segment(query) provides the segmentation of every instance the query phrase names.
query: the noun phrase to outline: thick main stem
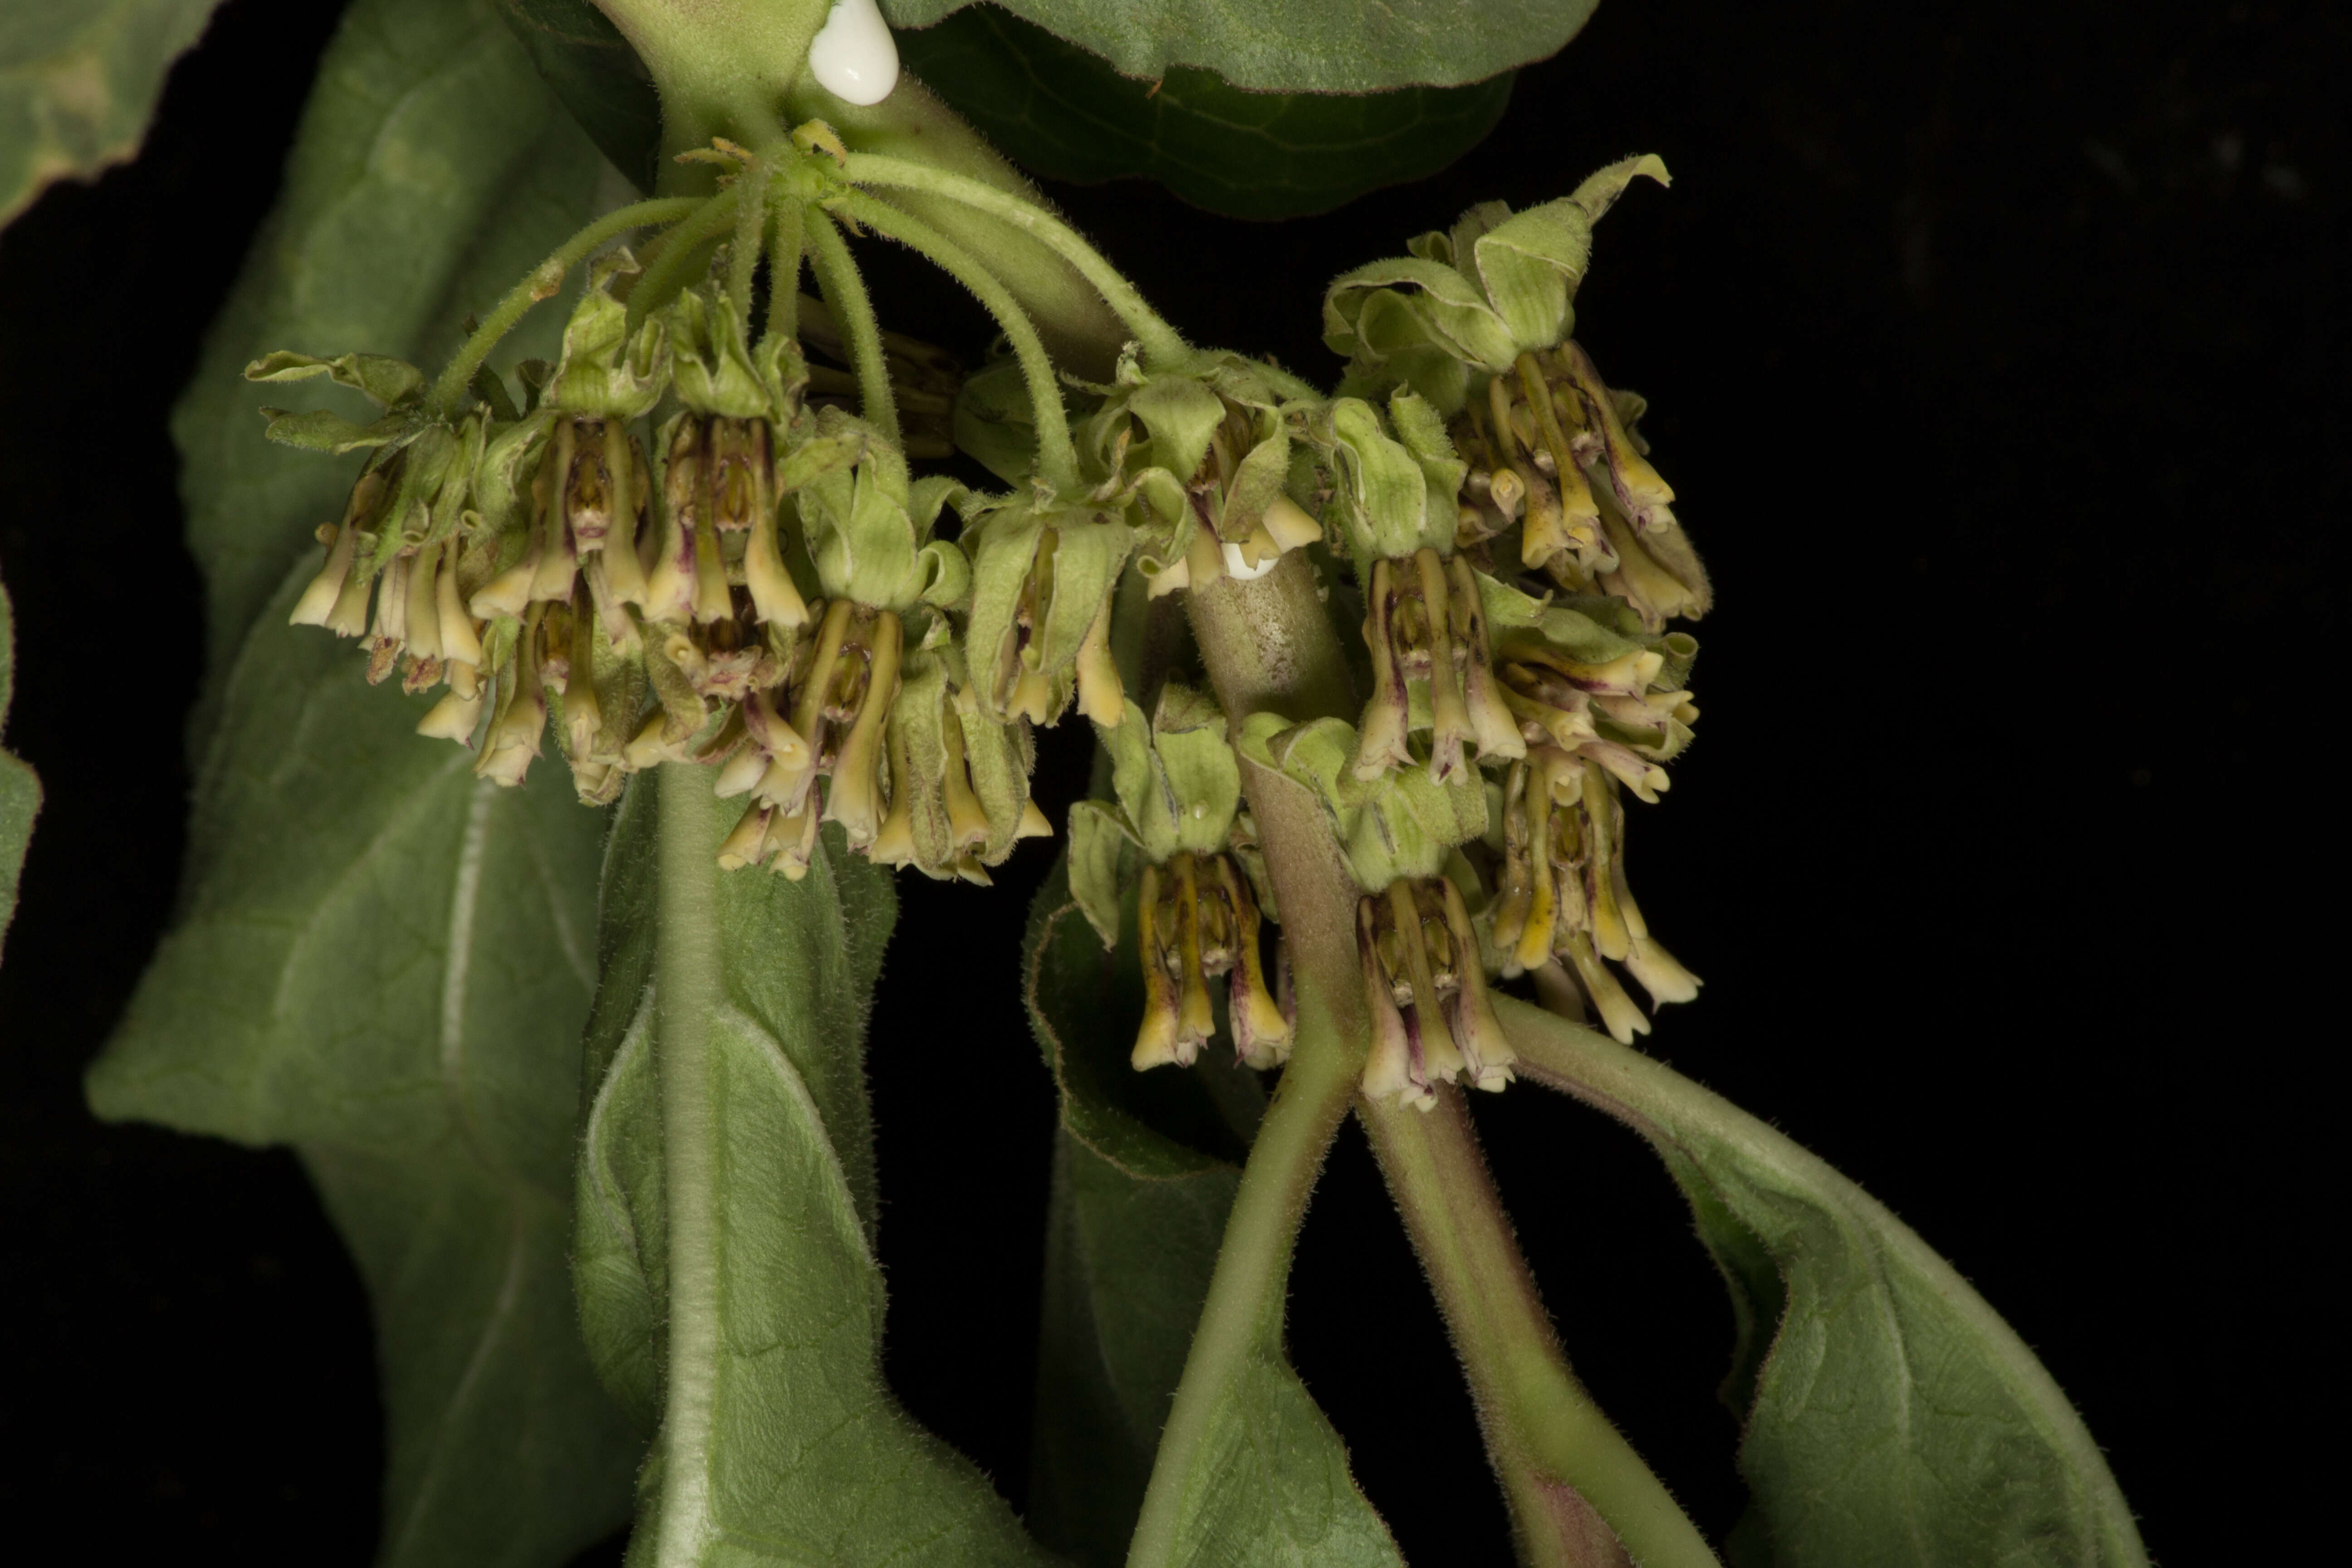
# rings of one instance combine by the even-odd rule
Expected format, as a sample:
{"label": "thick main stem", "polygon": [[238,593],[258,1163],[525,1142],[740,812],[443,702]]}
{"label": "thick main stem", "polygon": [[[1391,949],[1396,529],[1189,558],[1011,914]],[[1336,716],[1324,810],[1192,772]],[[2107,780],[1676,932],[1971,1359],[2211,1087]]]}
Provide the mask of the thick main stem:
{"label": "thick main stem", "polygon": [[719,1361],[717,1133],[711,1061],[712,1015],[725,993],[722,957],[716,917],[718,806],[707,769],[670,762],[657,773],[656,1052],[661,1106],[667,1271],[667,1344],[663,1447],[672,1458],[664,1469],[656,1563],[685,1563],[698,1561],[713,1527],[709,1472],[692,1458],[709,1452]]}
{"label": "thick main stem", "polygon": [[1630,1561],[1647,1568],[1717,1568],[1713,1552],[1663,1485],[1609,1421],[1567,1366],[1537,1288],[1516,1245],[1459,1091],[1447,1085],[1431,1112],[1362,1101],[1358,1112],[1430,1279],[1471,1386],[1485,1438],[1511,1510],[1523,1560],[1542,1568],[1600,1568]]}
{"label": "thick main stem", "polygon": [[[1428,1121],[1412,1110],[1359,1105],[1443,1310],[1480,1411],[1489,1458],[1506,1493],[1525,1560],[1551,1568],[1592,1568],[1623,1560],[1612,1526],[1644,1568],[1712,1568],[1715,1559],[1658,1480],[1616,1433],[1569,1371],[1461,1108],[1459,1093],[1448,1089]],[[1232,726],[1253,711],[1276,711],[1295,721],[1356,716],[1356,698],[1306,551],[1294,551],[1257,581],[1225,580],[1187,595],[1196,640]],[[1367,1036],[1354,932],[1355,881],[1342,862],[1319,805],[1302,788],[1245,760],[1243,779],[1280,908],[1283,937],[1305,1009],[1306,997],[1332,998],[1347,1021],[1344,1046],[1328,1053],[1360,1070]]]}

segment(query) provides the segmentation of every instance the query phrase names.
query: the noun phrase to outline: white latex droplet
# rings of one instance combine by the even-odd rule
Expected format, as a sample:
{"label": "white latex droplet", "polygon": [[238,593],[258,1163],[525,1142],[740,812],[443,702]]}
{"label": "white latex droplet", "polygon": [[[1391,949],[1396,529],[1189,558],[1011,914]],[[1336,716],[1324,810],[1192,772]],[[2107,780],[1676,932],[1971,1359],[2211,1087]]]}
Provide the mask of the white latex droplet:
{"label": "white latex droplet", "polygon": [[1239,546],[1232,542],[1222,542],[1227,575],[1238,581],[1251,581],[1265,575],[1278,563],[1279,554],[1270,552],[1263,556],[1255,567],[1248,565]]}
{"label": "white latex droplet", "polygon": [[893,91],[899,75],[899,60],[893,38],[875,0],[837,0],[810,47],[809,66],[819,85],[852,104],[868,106],[881,102]]}

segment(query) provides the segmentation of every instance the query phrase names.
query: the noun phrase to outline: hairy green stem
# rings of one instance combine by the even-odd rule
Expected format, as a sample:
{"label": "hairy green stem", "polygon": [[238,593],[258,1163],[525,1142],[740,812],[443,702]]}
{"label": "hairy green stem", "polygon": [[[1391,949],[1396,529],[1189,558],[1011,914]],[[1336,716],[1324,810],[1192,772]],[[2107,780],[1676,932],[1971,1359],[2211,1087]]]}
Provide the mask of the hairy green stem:
{"label": "hairy green stem", "polygon": [[761,254],[761,241],[767,229],[767,163],[756,153],[735,182],[738,197],[735,232],[729,259],[728,295],[740,321],[749,322],[755,271]]}
{"label": "hairy green stem", "polygon": [[1186,348],[1180,335],[1106,258],[1068,226],[1042,206],[1019,195],[963,174],[898,158],[854,152],[845,164],[845,175],[853,184],[918,191],[937,195],[1003,220],[1040,241],[1080,273],[1097,291],[1139,344],[1147,363],[1160,363],[1181,355]]}
{"label": "hairy green stem", "polygon": [[[1033,233],[1003,218],[927,192],[903,189],[893,205],[913,213],[971,251],[984,255],[1037,324],[1057,363],[1076,374],[1098,381],[1108,380],[1121,348],[1130,334],[1088,280]],[[910,76],[902,78],[896,90],[879,105],[852,106],[804,80],[794,88],[786,104],[793,118],[821,117],[833,126],[854,153],[873,153],[962,175],[1041,205],[1042,195],[961,118]]]}
{"label": "hairy green stem", "polygon": [[[661,99],[664,161],[725,134],[761,152],[775,138],[777,108],[805,76],[809,45],[828,16],[834,0],[593,0],[631,45],[652,76]],[[689,171],[690,176],[709,180],[710,173]]]}
{"label": "hairy green stem", "polygon": [[554,296],[569,271],[607,241],[631,229],[675,222],[686,218],[703,204],[699,197],[670,197],[641,202],[609,214],[580,230],[509,290],[490,314],[470,335],[437,379],[429,396],[429,407],[445,416],[457,410],[475,374],[495,347],[533,305]]}
{"label": "hairy green stem", "polygon": [[766,331],[770,334],[797,339],[801,273],[806,240],[803,207],[799,203],[789,201],[781,204],[772,215],[770,245],[771,289]]}
{"label": "hairy green stem", "polygon": [[1218,1407],[1254,1361],[1273,1353],[1279,1343],[1283,1302],[1297,1232],[1328,1146],[1346,1115],[1361,1060],[1345,1028],[1316,994],[1302,991],[1297,1040],[1291,1059],[1259,1126],[1230,1212],[1216,1263],[1161,1439],[1129,1549],[1129,1568],[1162,1568],[1181,1563],[1178,1549],[1183,1521],[1199,1504],[1186,1491]]}
{"label": "hairy green stem", "polygon": [[923,221],[862,192],[851,194],[845,205],[857,222],[919,252],[970,290],[995,320],[1013,349],[1031,397],[1037,446],[1037,465],[1042,478],[1057,490],[1075,490],[1078,478],[1077,463],[1055,371],[1036,329],[1003,284],[982,263]]}
{"label": "hairy green stem", "polygon": [[[1479,1408],[1490,1461],[1505,1491],[1525,1560],[1549,1568],[1595,1568],[1619,1560],[1612,1528],[1646,1568],[1698,1568],[1716,1561],[1663,1487],[1599,1412],[1569,1370],[1453,1089],[1428,1120],[1411,1110],[1361,1106],[1367,1127],[1446,1319]],[[1187,595],[1196,641],[1233,726],[1252,711],[1274,710],[1295,721],[1356,714],[1356,698],[1307,552],[1296,551],[1255,582],[1223,581]],[[1345,1007],[1346,1048],[1332,1052],[1360,1069],[1368,1037],[1353,921],[1359,889],[1341,859],[1320,805],[1305,789],[1245,760],[1243,779],[1281,912],[1283,939],[1301,999],[1323,998]],[[1164,1439],[1154,1487],[1171,1459]],[[1195,1375],[1189,1362],[1178,1400]]]}
{"label": "hairy green stem", "polygon": [[1631,1561],[1645,1568],[1717,1568],[1717,1560],[1699,1531],[1569,1370],[1534,1281],[1515,1243],[1459,1090],[1447,1085],[1427,1114],[1401,1105],[1360,1104],[1358,1112],[1437,1297],[1472,1389],[1485,1438],[1511,1511],[1523,1561],[1545,1568],[1603,1568]]}
{"label": "hairy green stem", "polygon": [[[656,1048],[661,1107],[667,1265],[666,1397],[662,1426],[664,1446],[672,1456],[698,1456],[707,1450],[715,1413],[716,1372],[720,1357],[717,1129],[710,1058],[713,1015],[725,997],[714,855],[719,811],[708,771],[691,763],[662,763],[657,773]],[[656,1563],[698,1563],[713,1527],[709,1467],[689,1460],[664,1467]]]}
{"label": "hairy green stem", "polygon": [[899,425],[878,322],[862,279],[838,227],[822,209],[804,208],[808,227],[809,251],[824,303],[849,348],[859,384],[862,416],[882,432],[887,443],[896,449],[900,438]]}
{"label": "hairy green stem", "polygon": [[664,235],[659,251],[629,291],[627,326],[633,332],[647,314],[662,306],[687,286],[692,269],[705,259],[705,246],[735,217],[742,196],[740,185],[701,202],[699,210]]}

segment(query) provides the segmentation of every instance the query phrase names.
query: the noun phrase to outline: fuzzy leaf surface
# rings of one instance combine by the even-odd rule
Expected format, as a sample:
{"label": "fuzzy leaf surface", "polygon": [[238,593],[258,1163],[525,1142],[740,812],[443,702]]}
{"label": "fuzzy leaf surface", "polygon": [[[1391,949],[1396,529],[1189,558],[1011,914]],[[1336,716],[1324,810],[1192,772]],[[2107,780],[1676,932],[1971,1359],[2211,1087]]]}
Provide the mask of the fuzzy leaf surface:
{"label": "fuzzy leaf surface", "polygon": [[0,16],[0,226],[8,223],[48,184],[61,178],[87,177],[137,153],[172,61],[196,42],[218,0],[11,0]]}
{"label": "fuzzy leaf surface", "polygon": [[1507,107],[1513,79],[1509,72],[1461,87],[1409,87],[1365,94],[1246,92],[1199,67],[1172,67],[1157,83],[1121,74],[1108,61],[991,5],[954,12],[934,26],[898,35],[905,64],[1014,160],[1041,176],[1086,184],[1134,176],[1156,179],[1195,205],[1241,218],[1273,219],[1327,211],[1373,189],[1433,174],[1484,140]]}
{"label": "fuzzy leaf surface", "polygon": [[2147,1560],[2126,1501],[2080,1417],[2025,1344],[1944,1259],[1862,1189],[1778,1131],[1643,1054],[1508,997],[1496,997],[1497,1011],[1521,1058],[1521,1070],[1625,1121],[1656,1147],[1692,1205],[1700,1232],[1731,1288],[1741,1334],[1727,1391],[1745,1415],[1740,1462],[1756,1504],[1744,1544],[1776,1568],[1834,1568],[1855,1563],[1937,1568],[2000,1563],[2007,1568],[2145,1568]]}
{"label": "fuzzy leaf surface", "polygon": [[[42,798],[38,780],[30,767],[5,751],[0,751],[0,952],[5,952],[5,941],[15,910],[23,859]],[[5,727],[13,695],[14,648],[12,609],[4,585],[0,585],[0,737],[5,737]]]}
{"label": "fuzzy leaf surface", "polygon": [[[1233,1063],[1228,1046],[1214,1042],[1193,1068],[1136,1074],[1127,1061],[1142,1008],[1133,890],[1124,899],[1118,945],[1108,952],[1068,889],[1065,865],[1049,876],[1032,909],[1025,985],[1033,1026],[1063,1094],[1050,1215],[1030,1521],[1043,1540],[1089,1564],[1122,1563],[1215,1264],[1246,1143],[1265,1100],[1256,1076]],[[1387,1531],[1351,1480],[1342,1444],[1289,1364],[1282,1346],[1283,1291],[1279,1280],[1267,1300],[1245,1373],[1226,1391],[1195,1487],[1179,1562],[1244,1564],[1394,1564],[1401,1561]]]}
{"label": "fuzzy leaf surface", "polygon": [[[619,808],[603,899],[603,982],[589,1034],[588,1069],[595,1084],[581,1141],[575,1253],[582,1319],[599,1367],[624,1401],[663,1420],[642,1484],[631,1563],[1028,1565],[1045,1562],[978,1470],[907,1415],[888,1391],[879,1363],[886,1291],[871,1248],[877,1211],[862,1054],[866,1009],[896,908],[887,874],[845,852],[835,828],[800,882],[756,870],[720,872],[715,852],[737,813],[708,799],[709,772],[682,769],[683,789],[707,792],[695,808],[677,805],[677,778],[638,775]],[[706,963],[678,958],[675,891],[684,877],[715,935]],[[702,1021],[696,1034],[677,1032],[681,1012]]]}
{"label": "fuzzy leaf surface", "polygon": [[[1566,44],[1586,22],[1598,0],[1481,0],[1474,8],[1455,0],[1393,0],[1378,6],[1331,4],[1320,0],[1003,0],[1003,9],[1109,61],[1119,73],[1150,82],[1180,67],[1200,67],[1240,89],[1262,92],[1364,93],[1415,85],[1454,86],[1479,81],[1552,55]],[[976,0],[883,0],[884,14],[895,26],[919,29],[972,4]]]}
{"label": "fuzzy leaf surface", "polygon": [[[361,413],[366,405],[323,382],[256,388],[238,368],[271,349],[380,353],[427,363],[456,346],[461,324],[591,215],[607,174],[488,6],[478,0],[360,0],[326,52],[276,210],[267,223],[174,417],[192,549],[205,575],[211,657],[194,725],[195,801],[178,916],[88,1085],[98,1113],[299,1149],[371,1289],[389,1429],[384,1563],[556,1564],[624,1519],[638,1445],[580,1345],[565,1260],[580,1037],[590,998],[600,814],[579,807],[556,766],[509,792],[474,780],[468,752],[411,733],[429,700],[365,684],[354,647],[285,619],[318,561],[311,530],[336,516],[358,465],[267,443],[258,409],[266,400]],[[500,363],[553,349],[552,311],[507,343]]]}

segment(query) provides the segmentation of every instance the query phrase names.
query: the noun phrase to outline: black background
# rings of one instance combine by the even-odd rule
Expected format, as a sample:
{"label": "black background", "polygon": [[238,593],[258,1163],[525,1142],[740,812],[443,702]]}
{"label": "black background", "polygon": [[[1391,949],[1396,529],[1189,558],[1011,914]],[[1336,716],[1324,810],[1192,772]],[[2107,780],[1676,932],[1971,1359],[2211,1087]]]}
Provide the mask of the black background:
{"label": "black background", "polygon": [[[1267,353],[1318,379],[1337,369],[1316,340],[1321,283],[1479,199],[1542,200],[1630,150],[1664,153],[1677,184],[1633,191],[1602,225],[1579,328],[1606,374],[1654,400],[1646,429],[1720,590],[1696,678],[1706,718],[1668,800],[1634,819],[1634,879],[1655,929],[1709,984],[1649,1045],[1869,1185],[1974,1280],[2071,1391],[2164,1562],[2267,1557],[2333,1482],[2340,1308],[2323,1320],[2321,1224],[2341,1026],[2324,1026],[2341,861],[2321,812],[2338,700],[2321,637],[2343,604],[2345,310],[2347,13],[2323,5],[1742,3],[1616,0],[1561,58],[1528,72],[1496,137],[1444,177],[1276,228],[1211,219],[1138,184],[1053,193],[1193,339]],[[373,1547],[381,1448],[364,1296],[290,1156],[91,1121],[77,1089],[169,915],[184,834],[181,733],[201,632],[163,419],[261,214],[332,7],[310,0],[232,0],[173,79],[146,153],[93,184],[56,188],[0,240],[0,554],[18,609],[18,699],[7,738],[48,789],[0,981],[0,1426],[18,1451],[0,1468],[7,1518],[78,1518],[102,1556],[360,1563]],[[872,1044],[892,1304],[887,1367],[908,1405],[1023,1499],[1052,1095],[1016,1003],[1019,916],[1049,857],[1033,849],[990,896],[909,882]],[[1733,1421],[1715,1402],[1730,1317],[1670,1185],[1630,1133],[1526,1086],[1477,1108],[1498,1177],[1580,1373],[1713,1534],[1738,1515]],[[1449,1352],[1358,1133],[1348,1130],[1305,1228],[1290,1318],[1294,1356],[1409,1555],[1425,1563],[1503,1561],[1507,1537]],[[877,258],[885,318],[976,352],[979,322],[934,279]],[[1086,766],[1075,731],[1049,751],[1039,788],[1056,820]]]}

